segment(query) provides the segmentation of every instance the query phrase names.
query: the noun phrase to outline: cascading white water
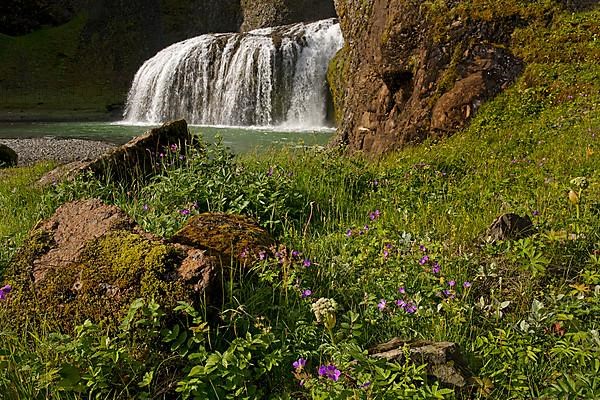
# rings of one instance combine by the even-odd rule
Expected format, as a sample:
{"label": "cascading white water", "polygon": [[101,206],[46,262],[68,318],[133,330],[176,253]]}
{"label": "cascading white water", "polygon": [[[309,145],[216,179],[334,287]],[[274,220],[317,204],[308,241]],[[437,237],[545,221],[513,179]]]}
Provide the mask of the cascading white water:
{"label": "cascading white water", "polygon": [[136,74],[128,96],[124,119],[131,123],[159,123],[169,119],[184,118],[191,124],[252,126],[281,125],[297,128],[320,127],[326,125],[326,109],[327,95],[326,74],[329,61],[344,44],[340,28],[333,18],[309,24],[296,24],[288,26],[261,29],[242,34],[207,34],[174,44],[164,49],[143,64]]}

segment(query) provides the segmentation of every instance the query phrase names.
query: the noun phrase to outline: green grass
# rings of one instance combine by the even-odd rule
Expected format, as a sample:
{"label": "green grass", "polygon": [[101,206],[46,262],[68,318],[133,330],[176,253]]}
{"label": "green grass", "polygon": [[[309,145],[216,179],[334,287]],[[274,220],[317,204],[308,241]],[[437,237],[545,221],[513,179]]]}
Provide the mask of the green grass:
{"label": "green grass", "polygon": [[35,182],[46,172],[53,168],[53,163],[41,163],[34,166],[4,169],[0,170],[0,209],[2,213],[0,220],[0,276],[14,251],[22,242],[28,231],[40,220],[42,211],[42,190],[35,187]]}
{"label": "green grass", "polygon": [[105,60],[93,60],[95,55],[86,53],[86,49],[80,48],[87,18],[82,14],[67,23],[58,27],[44,28],[24,36],[14,37],[0,34],[0,57],[3,61],[0,65],[0,75],[2,76],[0,106],[4,111],[25,109],[35,113],[52,115],[61,110],[85,112],[106,112],[106,105],[121,102],[124,94],[112,84],[112,80],[99,66],[105,64]]}
{"label": "green grass", "polygon": [[[136,303],[121,329],[109,332],[91,322],[79,327],[76,332],[61,336],[36,327],[12,327],[0,309],[0,367],[0,391],[41,399],[48,390],[70,399],[92,392],[100,398],[164,396],[167,389],[194,398],[351,398],[461,398],[460,391],[445,390],[409,364],[388,364],[368,358],[363,353],[369,346],[396,336],[408,339],[444,340],[458,342],[475,376],[469,398],[594,398],[600,395],[600,320],[600,69],[589,55],[596,47],[595,24],[598,10],[559,17],[539,35],[526,27],[513,36],[529,65],[516,84],[480,108],[468,128],[447,140],[426,142],[376,160],[342,156],[334,150],[282,149],[233,157],[218,145],[208,145],[189,159],[169,165],[154,179],[128,186],[86,178],[57,188],[43,201],[47,213],[57,204],[80,197],[94,196],[121,207],[147,230],[169,239],[187,220],[180,210],[241,212],[253,216],[282,243],[276,254],[256,264],[251,272],[223,282],[223,298],[218,318],[205,320],[203,311],[182,306],[180,321],[163,320],[150,298]],[[10,170],[0,178],[13,213],[3,225],[5,234],[19,241],[35,219],[39,194],[30,191],[28,181]],[[532,216],[536,231],[530,238],[489,244],[481,236],[495,218],[506,211]],[[328,315],[329,323],[317,323],[312,307],[318,298],[334,299],[338,308]],[[343,372],[338,382],[317,377],[318,366],[332,363]],[[395,304],[395,299],[414,304],[418,311],[410,314]],[[308,359],[306,367],[293,373],[291,364],[300,357]],[[569,190],[578,193],[579,204],[569,202]],[[547,52],[546,39],[561,51]],[[13,382],[33,382],[17,388]]]}

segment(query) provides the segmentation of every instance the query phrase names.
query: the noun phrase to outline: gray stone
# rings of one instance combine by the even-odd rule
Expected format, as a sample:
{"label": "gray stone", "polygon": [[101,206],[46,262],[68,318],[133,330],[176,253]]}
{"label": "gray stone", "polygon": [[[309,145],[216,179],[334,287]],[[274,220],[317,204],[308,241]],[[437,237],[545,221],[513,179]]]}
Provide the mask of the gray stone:
{"label": "gray stone", "polygon": [[485,234],[484,240],[489,243],[494,243],[498,241],[520,239],[529,236],[535,231],[530,217],[526,215],[522,217],[513,213],[508,213],[496,218],[496,219],[487,230]]}
{"label": "gray stone", "polygon": [[16,166],[18,161],[18,156],[16,152],[11,148],[3,144],[0,144],[0,168],[5,167]]}
{"label": "gray stone", "polygon": [[417,365],[426,365],[427,374],[439,382],[449,386],[461,388],[466,387],[469,383],[469,379],[472,375],[466,365],[461,355],[459,347],[456,343],[448,342],[416,341],[411,342],[403,340],[399,338],[395,338],[387,342],[376,346],[368,351],[371,356],[401,363],[405,361],[406,346],[411,362]]}

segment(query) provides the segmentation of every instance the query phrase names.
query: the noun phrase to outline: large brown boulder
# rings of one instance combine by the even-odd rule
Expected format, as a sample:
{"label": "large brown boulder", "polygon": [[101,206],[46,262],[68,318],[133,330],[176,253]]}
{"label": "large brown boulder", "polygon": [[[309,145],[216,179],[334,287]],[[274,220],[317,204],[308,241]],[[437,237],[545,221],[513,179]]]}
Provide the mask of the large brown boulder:
{"label": "large brown boulder", "polygon": [[139,229],[134,222],[117,207],[104,204],[99,200],[82,200],[65,204],[58,209],[52,217],[37,226],[14,257],[4,277],[13,289],[8,301],[4,305],[17,322],[44,316],[47,321],[55,321],[59,327],[67,330],[87,319],[95,321],[104,321],[113,326],[123,317],[132,301],[137,298],[152,298],[168,309],[176,305],[178,301],[196,302],[200,299],[210,298],[211,289],[218,286],[216,261],[202,250],[181,245],[169,244]]}
{"label": "large brown boulder", "polygon": [[460,11],[460,2],[449,0],[428,5],[418,1],[392,0],[377,0],[366,2],[347,0],[336,0],[336,6],[346,44],[331,65],[328,76],[337,110],[344,109],[339,115],[339,129],[337,141],[348,146],[350,151],[362,151],[372,154],[380,154],[429,137],[447,136],[461,129],[482,103],[494,96],[513,82],[523,69],[522,62],[507,50],[513,30],[522,22],[517,15],[480,15]]}

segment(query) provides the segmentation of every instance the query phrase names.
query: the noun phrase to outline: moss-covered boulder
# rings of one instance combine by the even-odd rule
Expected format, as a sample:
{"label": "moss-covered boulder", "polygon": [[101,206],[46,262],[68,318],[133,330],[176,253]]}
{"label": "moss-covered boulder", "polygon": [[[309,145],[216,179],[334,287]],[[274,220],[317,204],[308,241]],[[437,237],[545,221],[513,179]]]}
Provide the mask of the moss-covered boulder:
{"label": "moss-covered boulder", "polygon": [[18,161],[18,156],[16,152],[12,149],[4,144],[0,144],[0,168],[5,167],[16,166]]}
{"label": "moss-covered boulder", "polygon": [[99,200],[85,200],[68,203],[60,207],[52,217],[35,228],[13,259],[3,279],[13,287],[10,298],[4,305],[17,323],[42,317],[47,321],[55,321],[58,327],[67,330],[87,319],[106,322],[110,326],[118,322],[125,314],[132,301],[137,298],[152,298],[168,310],[179,301],[195,302],[207,295],[217,276],[214,260],[202,251],[185,246],[169,244],[140,230],[118,207],[106,205]]}
{"label": "moss-covered boulder", "polygon": [[220,258],[221,262],[228,264],[233,260],[243,262],[274,245],[274,241],[269,234],[252,219],[243,215],[220,213],[204,213],[191,218],[187,223],[173,238],[174,242],[206,250],[212,255]]}

